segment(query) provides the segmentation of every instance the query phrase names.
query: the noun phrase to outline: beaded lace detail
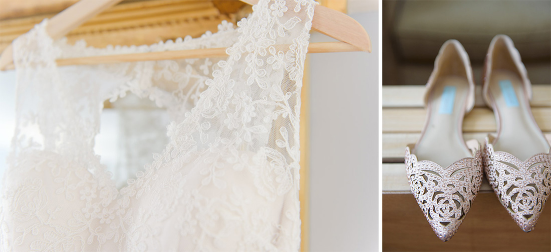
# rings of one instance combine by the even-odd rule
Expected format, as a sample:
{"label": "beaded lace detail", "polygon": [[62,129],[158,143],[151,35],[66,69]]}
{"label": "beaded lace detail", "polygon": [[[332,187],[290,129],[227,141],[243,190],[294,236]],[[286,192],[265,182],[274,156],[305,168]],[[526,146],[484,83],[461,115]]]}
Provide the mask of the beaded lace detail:
{"label": "beaded lace detail", "polygon": [[480,188],[483,174],[482,169],[482,151],[479,149],[475,151],[474,158],[464,158],[455,162],[445,169],[434,162],[427,160],[418,161],[416,155],[411,153],[409,147],[406,147],[405,161],[408,180],[413,193],[428,222],[429,222],[435,233],[442,241],[448,241],[455,233],[470,209],[472,202],[475,198]]}
{"label": "beaded lace detail", "polygon": [[[4,178],[0,214],[0,242],[2,251],[297,251],[300,243],[299,191],[299,130],[300,96],[304,63],[315,4],[314,0],[260,0],[250,17],[239,22],[236,30],[228,24],[222,24],[218,33],[148,46],[132,47],[88,48],[83,42],[68,46],[64,40],[54,41],[45,33],[46,20],[14,42],[14,56],[17,74],[17,121],[8,168]],[[159,107],[167,108],[172,121],[167,130],[169,142],[162,153],[154,154],[154,161],[119,190],[93,150],[95,137],[98,132],[103,101],[108,99],[113,101],[129,93],[155,101]],[[227,58],[173,60],[102,65],[56,67],[56,58],[140,52],[179,50],[229,46]]]}
{"label": "beaded lace detail", "polygon": [[547,153],[536,154],[525,161],[521,161],[510,153],[499,151],[494,151],[493,146],[487,139],[484,155],[485,172],[489,182],[502,204],[521,229],[526,232],[532,231],[540,215],[551,192],[551,155]]}

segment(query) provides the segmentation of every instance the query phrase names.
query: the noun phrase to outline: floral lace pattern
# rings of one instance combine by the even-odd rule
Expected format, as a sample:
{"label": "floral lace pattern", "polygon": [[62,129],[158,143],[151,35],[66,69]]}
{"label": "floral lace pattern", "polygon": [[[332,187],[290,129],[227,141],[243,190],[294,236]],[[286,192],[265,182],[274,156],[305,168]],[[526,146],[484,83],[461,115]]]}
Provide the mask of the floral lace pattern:
{"label": "floral lace pattern", "polygon": [[551,193],[551,155],[547,153],[536,154],[523,162],[511,154],[506,152],[499,151],[495,152],[492,145],[487,140],[484,155],[485,171],[489,182],[502,204],[521,229],[526,232],[532,231]]}
{"label": "floral lace pattern", "polygon": [[415,154],[410,153],[409,147],[406,147],[405,161],[407,174],[411,189],[415,197],[427,220],[430,224],[437,236],[443,241],[448,241],[455,233],[470,209],[472,202],[475,198],[480,188],[483,174],[482,169],[482,152],[479,148],[475,153],[473,158],[464,158],[455,162],[445,169],[439,165],[429,160],[418,161]]}
{"label": "floral lace pattern", "polygon": [[[236,30],[223,23],[220,32],[197,38],[137,47],[111,47],[104,49],[88,48],[83,42],[68,46],[64,40],[54,41],[45,32],[47,20],[14,42],[14,59],[17,71],[17,121],[8,168],[4,179],[0,212],[0,243],[3,251],[297,251],[300,245],[299,190],[299,131],[300,95],[304,63],[315,4],[314,0],[260,0],[250,17],[239,22]],[[152,100],[169,112],[172,121],[167,130],[169,142],[162,153],[154,154],[154,161],[119,190],[93,150],[95,137],[99,130],[99,122],[103,101],[109,99],[113,101],[129,93]],[[164,51],[228,46],[228,58],[195,59],[111,64],[107,65],[56,67],[56,58],[154,51]]]}

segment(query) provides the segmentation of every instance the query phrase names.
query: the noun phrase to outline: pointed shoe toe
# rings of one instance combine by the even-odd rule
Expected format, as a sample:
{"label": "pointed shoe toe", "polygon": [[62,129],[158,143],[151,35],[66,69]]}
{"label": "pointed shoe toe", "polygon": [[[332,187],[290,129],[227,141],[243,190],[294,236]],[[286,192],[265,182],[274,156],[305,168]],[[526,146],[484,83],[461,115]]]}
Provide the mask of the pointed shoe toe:
{"label": "pointed shoe toe", "polygon": [[450,220],[450,222],[429,221],[430,224],[437,237],[444,242],[446,242],[450,240],[454,235],[462,222],[462,220]]}
{"label": "pointed shoe toe", "polygon": [[478,193],[482,180],[483,173],[482,168],[482,152],[479,148],[473,157],[469,158],[464,158],[455,162],[446,168],[428,160],[418,161],[416,155],[411,153],[408,147],[406,149],[406,169],[411,190],[415,197],[427,220],[430,224],[438,238],[444,241],[448,241],[455,233],[461,224],[466,215],[469,211],[472,203]]}
{"label": "pointed shoe toe", "polygon": [[533,230],[538,219],[540,214],[540,212],[534,209],[532,210],[525,211],[521,212],[518,212],[513,215],[512,214],[513,218],[519,227],[525,232],[530,232]]}
{"label": "pointed shoe toe", "polygon": [[551,193],[551,155],[547,153],[536,154],[525,161],[522,161],[510,153],[499,151],[495,152],[492,145],[487,141],[484,153],[485,172],[489,182],[499,199],[501,203],[507,210],[516,223],[524,232],[528,232],[532,231]]}

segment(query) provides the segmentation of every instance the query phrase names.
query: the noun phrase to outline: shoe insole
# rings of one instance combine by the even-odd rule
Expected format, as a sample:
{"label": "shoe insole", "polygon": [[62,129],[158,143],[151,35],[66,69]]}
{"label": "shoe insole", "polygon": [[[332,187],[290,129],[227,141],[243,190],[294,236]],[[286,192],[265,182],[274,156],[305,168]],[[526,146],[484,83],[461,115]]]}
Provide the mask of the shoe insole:
{"label": "shoe insole", "polygon": [[423,134],[413,150],[419,160],[430,160],[445,168],[461,158],[472,157],[471,153],[468,149],[462,137],[462,121],[468,95],[469,83],[465,77],[455,76],[448,76],[439,80],[435,85],[429,98],[428,105],[429,108],[426,128]]}
{"label": "shoe insole", "polygon": [[549,145],[533,118],[529,103],[523,87],[522,82],[518,75],[510,71],[504,70],[496,70],[491,73],[489,83],[489,92],[495,102],[495,111],[500,122],[500,131],[498,134],[497,140],[494,144],[494,151],[504,151],[509,153],[524,161],[534,155],[540,153],[547,153],[549,149]]}

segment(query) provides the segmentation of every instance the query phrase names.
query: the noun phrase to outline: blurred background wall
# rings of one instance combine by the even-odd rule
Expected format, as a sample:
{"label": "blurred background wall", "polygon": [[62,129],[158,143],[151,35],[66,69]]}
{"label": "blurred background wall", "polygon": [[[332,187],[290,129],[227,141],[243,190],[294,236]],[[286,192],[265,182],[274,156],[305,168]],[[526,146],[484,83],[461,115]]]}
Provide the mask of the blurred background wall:
{"label": "blurred background wall", "polygon": [[[362,24],[370,36],[373,50],[370,54],[362,52],[315,54],[310,54],[310,104],[311,108],[310,145],[310,251],[314,252],[378,251],[379,231],[379,161],[378,157],[379,149],[378,139],[379,97],[379,17],[376,0],[348,0],[348,14]],[[327,37],[320,34],[312,34],[311,42],[330,41]]]}
{"label": "blurred background wall", "polygon": [[500,1],[492,0],[449,0],[445,1],[431,0],[383,0],[383,85],[425,85],[432,70],[435,58],[442,44],[449,39],[456,39],[462,43],[470,57],[474,72],[475,82],[480,85],[484,58],[491,40],[496,34],[505,34],[511,37],[520,54],[533,84],[551,84],[551,0],[504,0]]}

